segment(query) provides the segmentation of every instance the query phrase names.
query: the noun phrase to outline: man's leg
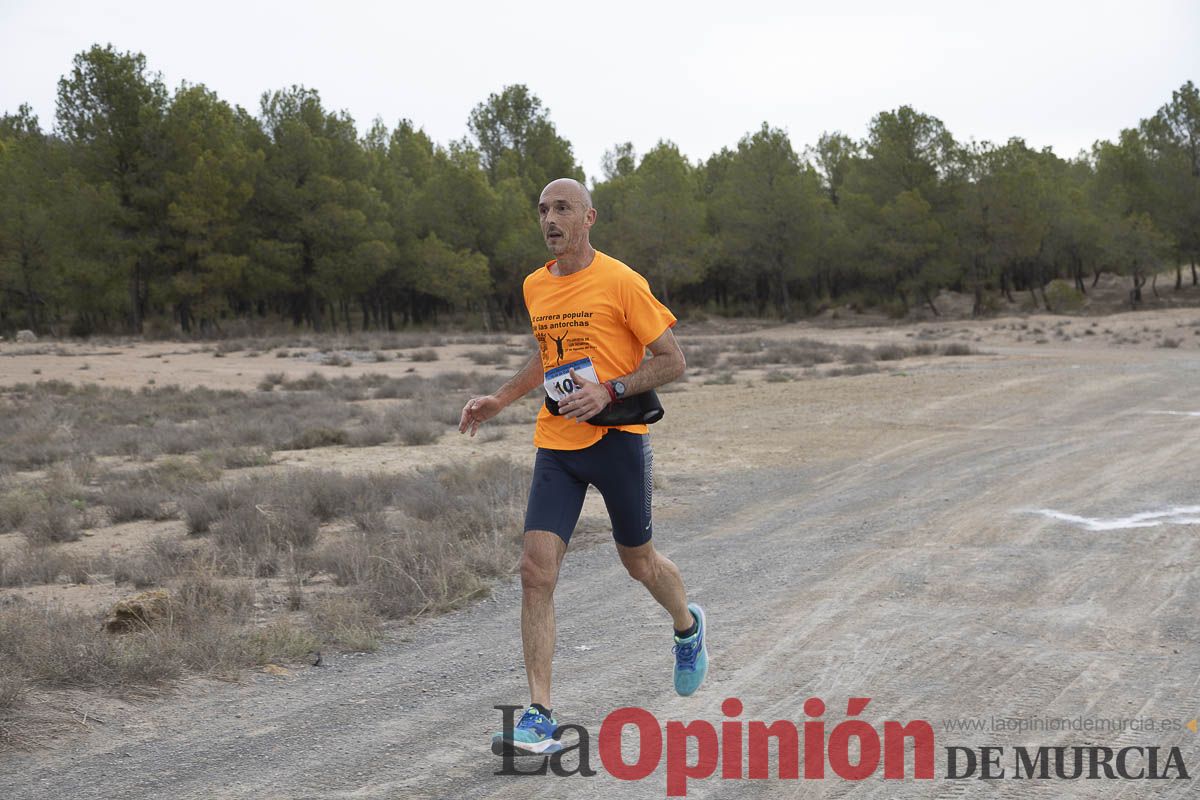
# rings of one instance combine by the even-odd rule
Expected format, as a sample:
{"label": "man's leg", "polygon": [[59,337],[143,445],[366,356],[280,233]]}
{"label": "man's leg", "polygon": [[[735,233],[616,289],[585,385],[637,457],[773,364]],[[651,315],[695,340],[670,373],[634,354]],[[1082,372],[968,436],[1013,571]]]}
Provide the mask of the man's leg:
{"label": "man's leg", "polygon": [[688,607],[686,593],[680,571],[672,561],[655,549],[652,540],[634,547],[616,544],[621,561],[631,576],[643,584],[651,594],[671,615],[674,627],[677,631],[687,631],[693,624],[693,616]]}
{"label": "man's leg", "polygon": [[648,435],[639,435],[611,430],[601,441],[606,444],[608,462],[605,469],[596,471],[593,481],[605,498],[619,555],[629,574],[644,585],[659,604],[670,613],[675,633],[673,651],[675,655],[674,684],[678,695],[689,696],[698,689],[707,674],[708,663],[705,613],[699,605],[688,602],[680,571],[672,561],[657,551],[652,542],[652,513],[653,458]]}
{"label": "man's leg", "polygon": [[548,531],[533,530],[525,532],[523,553],[520,563],[522,594],[521,630],[526,673],[532,702],[551,709],[551,673],[555,639],[555,615],[553,596],[561,563],[567,548],[562,537]]}
{"label": "man's leg", "polygon": [[603,495],[613,529],[614,539],[621,561],[631,576],[643,584],[651,594],[670,614],[676,630],[688,630],[693,625],[693,616],[688,607],[686,592],[679,569],[672,561],[656,550],[651,539],[652,528],[653,457],[649,435],[613,430],[608,432],[596,447],[598,459],[591,479]]}

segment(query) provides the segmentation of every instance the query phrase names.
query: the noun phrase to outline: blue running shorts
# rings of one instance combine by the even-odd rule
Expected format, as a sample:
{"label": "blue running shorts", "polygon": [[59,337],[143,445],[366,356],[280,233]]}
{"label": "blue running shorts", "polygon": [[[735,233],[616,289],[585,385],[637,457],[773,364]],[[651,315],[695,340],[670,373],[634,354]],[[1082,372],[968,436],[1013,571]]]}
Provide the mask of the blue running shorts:
{"label": "blue running shorts", "polygon": [[632,547],[644,544],[652,538],[651,512],[653,460],[649,434],[636,434],[611,428],[597,443],[580,450],[558,450],[539,448],[536,456],[524,527],[525,531],[542,530],[553,532],[568,543],[580,515],[588,485],[594,485],[604,498],[612,526],[614,539],[619,544]]}

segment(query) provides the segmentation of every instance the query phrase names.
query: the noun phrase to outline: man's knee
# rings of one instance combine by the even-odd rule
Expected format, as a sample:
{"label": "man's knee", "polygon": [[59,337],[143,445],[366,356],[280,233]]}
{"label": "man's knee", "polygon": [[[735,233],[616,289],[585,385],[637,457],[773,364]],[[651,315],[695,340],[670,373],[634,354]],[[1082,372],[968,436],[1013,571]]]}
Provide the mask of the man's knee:
{"label": "man's knee", "polygon": [[652,550],[642,553],[622,553],[621,559],[630,576],[635,580],[642,582],[652,581],[657,575],[659,570],[659,560],[656,552]]}
{"label": "man's knee", "polygon": [[531,591],[552,592],[556,584],[560,560],[556,546],[546,546],[545,541],[532,541],[527,538],[526,546],[523,551],[519,566],[523,590]]}

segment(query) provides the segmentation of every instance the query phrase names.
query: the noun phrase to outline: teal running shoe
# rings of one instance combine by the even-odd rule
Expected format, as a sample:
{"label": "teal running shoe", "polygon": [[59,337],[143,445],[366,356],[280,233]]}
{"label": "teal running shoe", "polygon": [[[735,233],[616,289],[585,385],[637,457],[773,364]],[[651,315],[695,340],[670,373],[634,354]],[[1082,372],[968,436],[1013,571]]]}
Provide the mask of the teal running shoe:
{"label": "teal running shoe", "polygon": [[557,720],[542,715],[536,708],[529,706],[511,732],[497,732],[492,735],[492,752],[497,755],[548,755],[563,750],[561,742],[554,737],[557,727]]}
{"label": "teal running shoe", "polygon": [[690,696],[700,687],[706,675],[709,661],[706,644],[706,621],[703,609],[695,603],[690,603],[688,607],[697,622],[697,632],[684,640],[675,636],[673,651],[675,655],[674,684],[677,693],[682,696]]}

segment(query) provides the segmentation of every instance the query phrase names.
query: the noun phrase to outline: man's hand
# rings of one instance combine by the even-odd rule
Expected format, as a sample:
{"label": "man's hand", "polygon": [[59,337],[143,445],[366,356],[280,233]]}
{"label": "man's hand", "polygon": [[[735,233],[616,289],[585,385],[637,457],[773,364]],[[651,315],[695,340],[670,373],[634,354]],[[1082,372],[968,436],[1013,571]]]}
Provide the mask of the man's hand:
{"label": "man's hand", "polygon": [[470,431],[470,436],[474,436],[482,423],[496,416],[503,408],[501,402],[493,395],[473,397],[464,406],[460,422],[459,433]]}
{"label": "man's hand", "polygon": [[566,398],[559,402],[560,415],[580,421],[585,421],[600,413],[610,402],[610,396],[608,391],[602,384],[591,382],[579,375],[572,369],[570,373],[571,379],[578,388]]}

